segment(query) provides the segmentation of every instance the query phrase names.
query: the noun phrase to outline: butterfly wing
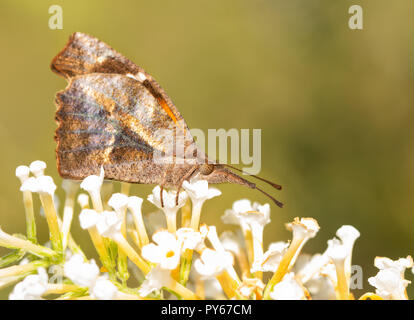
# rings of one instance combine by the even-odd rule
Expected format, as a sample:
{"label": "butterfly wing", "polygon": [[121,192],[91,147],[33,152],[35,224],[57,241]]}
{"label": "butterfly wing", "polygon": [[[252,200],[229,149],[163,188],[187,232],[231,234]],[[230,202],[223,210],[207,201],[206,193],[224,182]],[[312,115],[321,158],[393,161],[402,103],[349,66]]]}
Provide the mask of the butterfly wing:
{"label": "butterfly wing", "polygon": [[56,101],[58,108],[56,115],[58,126],[56,132],[58,169],[62,177],[74,179],[82,179],[91,174],[97,174],[102,165],[105,170],[105,178],[138,183],[162,183],[174,185],[178,178],[188,169],[186,165],[174,169],[174,175],[167,176],[167,181],[163,180],[167,167],[172,163],[159,163],[154,160],[154,154],[171,153],[171,146],[164,135],[157,135],[158,132],[177,132],[178,128],[184,132],[184,147],[194,146],[194,141],[182,117],[166,94],[150,75],[108,46],[95,38],[79,33],[74,33],[66,46],[53,60],[52,69],[69,80],[69,85],[65,90],[57,94]]}

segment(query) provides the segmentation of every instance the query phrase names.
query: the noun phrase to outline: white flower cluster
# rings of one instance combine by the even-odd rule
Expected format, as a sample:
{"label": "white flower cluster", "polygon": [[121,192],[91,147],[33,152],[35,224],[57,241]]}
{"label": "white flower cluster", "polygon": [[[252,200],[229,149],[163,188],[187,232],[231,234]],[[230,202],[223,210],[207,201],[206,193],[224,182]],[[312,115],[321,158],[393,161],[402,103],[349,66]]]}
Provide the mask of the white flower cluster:
{"label": "white flower cluster", "polygon": [[[112,193],[112,183],[104,181],[104,171],[86,178],[79,184],[72,181],[63,181],[62,186],[66,194],[61,217],[58,211],[55,198],[56,185],[51,177],[43,175],[47,164],[41,161],[35,161],[29,166],[19,166],[16,170],[16,176],[20,179],[27,224],[27,238],[8,234],[0,229],[0,246],[16,250],[1,261],[4,268],[0,269],[0,289],[16,284],[9,299],[44,299],[52,296],[56,299],[167,299],[175,296],[186,299],[266,299],[283,300],[342,299],[347,300],[356,299],[350,289],[353,247],[360,234],[354,227],[345,225],[337,230],[336,237],[328,241],[326,251],[321,254],[309,255],[302,252],[306,243],[317,235],[320,226],[314,218],[296,218],[285,226],[292,234],[291,240],[271,243],[264,251],[263,236],[264,227],[270,223],[270,206],[244,199],[234,202],[232,208],[225,211],[222,217],[223,223],[238,226],[237,231],[218,234],[215,226],[200,224],[202,209],[205,201],[221,195],[219,189],[211,188],[205,180],[183,181],[184,191],[179,193],[156,186],[146,199],[158,208],[157,213],[145,214],[141,211],[144,199],[129,195],[129,187],[123,183],[119,193]],[[406,288],[410,282],[404,278],[405,269],[413,267],[413,259],[409,256],[395,261],[380,257],[375,258],[375,265],[379,270],[377,275],[367,280],[376,290],[365,294],[358,299],[408,299]],[[101,267],[93,260],[89,260],[70,233],[75,213],[76,198],[80,208],[79,219],[80,226],[88,232],[99,257]],[[50,232],[50,246],[39,245],[37,241],[33,197],[33,193],[39,195]],[[129,277],[133,275],[140,284],[135,288],[130,286]],[[55,275],[49,278],[47,271],[62,271],[60,278]],[[79,187],[85,191],[77,196]]]}

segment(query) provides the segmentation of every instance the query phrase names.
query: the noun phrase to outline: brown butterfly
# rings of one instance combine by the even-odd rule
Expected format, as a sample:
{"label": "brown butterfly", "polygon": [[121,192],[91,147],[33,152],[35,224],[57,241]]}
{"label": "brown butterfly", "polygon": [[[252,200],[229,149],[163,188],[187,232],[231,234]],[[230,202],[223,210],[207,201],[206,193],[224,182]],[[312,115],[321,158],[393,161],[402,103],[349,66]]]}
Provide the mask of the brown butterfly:
{"label": "brown butterfly", "polygon": [[[89,35],[77,32],[72,35],[64,48],[52,61],[51,67],[53,71],[67,79],[69,83],[66,89],[57,93],[55,102],[57,106],[56,119],[58,126],[55,134],[58,171],[63,178],[79,180],[93,174],[98,174],[103,166],[105,179],[144,184],[157,184],[163,187],[172,187],[180,190],[183,181],[197,174],[210,183],[233,183],[247,186],[260,191],[268,196],[281,208],[281,203],[249,181],[229,170],[229,168],[242,171],[226,164],[220,164],[210,159],[198,149],[182,116],[161,87],[149,74],[106,44]],[[176,153],[165,140],[156,133],[163,130],[170,132],[182,131],[182,142],[185,153],[180,162]],[[169,155],[175,161],[169,162],[155,161],[155,154]],[[280,186],[265,179],[254,176],[280,190]],[[188,149],[193,157],[188,157]]]}

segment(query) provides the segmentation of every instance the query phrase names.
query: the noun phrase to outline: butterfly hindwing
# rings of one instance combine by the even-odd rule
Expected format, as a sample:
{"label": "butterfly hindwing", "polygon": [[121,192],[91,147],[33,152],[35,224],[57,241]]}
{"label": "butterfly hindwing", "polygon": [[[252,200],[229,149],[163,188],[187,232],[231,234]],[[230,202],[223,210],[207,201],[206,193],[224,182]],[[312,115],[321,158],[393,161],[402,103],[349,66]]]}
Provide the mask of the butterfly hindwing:
{"label": "butterfly hindwing", "polygon": [[56,131],[58,167],[62,177],[74,179],[82,179],[91,174],[97,174],[103,165],[105,172],[105,178],[138,183],[161,183],[169,164],[156,163],[153,158],[155,152],[169,152],[162,137],[157,136],[155,130],[169,130],[173,133],[176,128],[176,124],[159,104],[156,98],[138,81],[125,75],[95,73],[77,76],[71,79],[67,89],[57,94],[56,101],[58,108],[56,115],[56,119],[59,125]]}

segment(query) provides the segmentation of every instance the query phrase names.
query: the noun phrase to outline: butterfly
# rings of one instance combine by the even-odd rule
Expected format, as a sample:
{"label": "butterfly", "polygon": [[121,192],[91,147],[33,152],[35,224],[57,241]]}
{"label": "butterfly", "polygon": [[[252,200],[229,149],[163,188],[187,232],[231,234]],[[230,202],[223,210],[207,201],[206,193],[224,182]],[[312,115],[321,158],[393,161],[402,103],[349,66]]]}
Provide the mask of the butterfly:
{"label": "butterfly", "polygon": [[[209,158],[203,151],[199,150],[182,116],[166,93],[151,75],[103,42],[92,36],[78,32],[71,35],[67,44],[52,61],[51,70],[69,81],[66,89],[57,93],[55,101],[57,108],[55,119],[58,125],[55,133],[57,166],[60,175],[67,179],[81,180],[104,169],[105,179],[142,184],[156,184],[165,187],[180,189],[183,182],[196,175],[212,184],[231,183],[242,185],[258,190],[272,199],[278,206],[283,207],[281,203],[249,181],[231,170],[241,170],[226,164],[221,164]],[[171,139],[175,132],[180,132],[180,142],[185,152],[178,154],[172,146]],[[281,186],[260,177],[254,176],[280,190]],[[159,161],[161,157],[173,161]],[[169,134],[159,134],[165,131]]]}

